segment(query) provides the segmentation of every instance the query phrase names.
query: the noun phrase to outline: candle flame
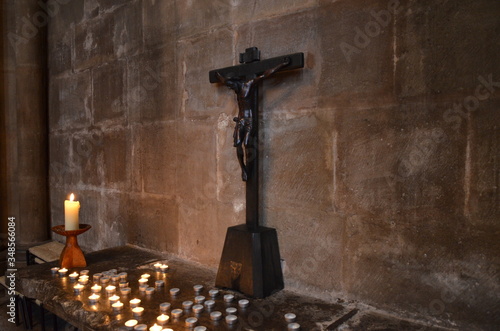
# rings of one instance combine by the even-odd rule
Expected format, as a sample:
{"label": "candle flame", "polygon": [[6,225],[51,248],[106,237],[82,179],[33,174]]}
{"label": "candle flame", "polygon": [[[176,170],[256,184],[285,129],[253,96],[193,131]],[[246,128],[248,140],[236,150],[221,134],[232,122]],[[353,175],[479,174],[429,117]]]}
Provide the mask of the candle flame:
{"label": "candle flame", "polygon": [[74,195],[72,192],[70,196],[70,201],[74,201]]}

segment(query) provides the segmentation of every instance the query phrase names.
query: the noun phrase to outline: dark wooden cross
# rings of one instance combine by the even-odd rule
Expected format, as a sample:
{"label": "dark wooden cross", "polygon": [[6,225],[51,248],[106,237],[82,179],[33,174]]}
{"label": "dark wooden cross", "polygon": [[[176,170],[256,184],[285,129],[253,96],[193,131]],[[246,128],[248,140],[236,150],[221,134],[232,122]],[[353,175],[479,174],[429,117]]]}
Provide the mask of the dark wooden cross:
{"label": "dark wooden cross", "polygon": [[259,226],[259,168],[258,129],[259,107],[258,101],[259,95],[258,83],[276,72],[301,68],[304,66],[304,53],[296,53],[260,61],[260,51],[255,47],[246,49],[245,53],[240,53],[240,65],[213,70],[209,72],[209,79],[211,83],[222,83],[233,89],[237,96],[239,111],[235,120],[234,145],[237,150],[238,160],[242,169],[242,178],[246,183],[246,221],[247,227],[254,229]]}
{"label": "dark wooden cross", "polygon": [[255,46],[240,54],[240,65],[209,71],[209,78],[211,83],[223,83],[236,93],[239,111],[235,118],[234,143],[241,169],[242,180],[246,182],[246,223],[228,228],[215,284],[217,287],[233,289],[254,297],[262,298],[284,288],[277,234],[275,229],[259,225],[259,176],[258,123],[259,117],[258,96],[258,87],[260,82],[276,72],[301,68],[304,66],[304,53],[296,53],[260,61],[260,52]]}

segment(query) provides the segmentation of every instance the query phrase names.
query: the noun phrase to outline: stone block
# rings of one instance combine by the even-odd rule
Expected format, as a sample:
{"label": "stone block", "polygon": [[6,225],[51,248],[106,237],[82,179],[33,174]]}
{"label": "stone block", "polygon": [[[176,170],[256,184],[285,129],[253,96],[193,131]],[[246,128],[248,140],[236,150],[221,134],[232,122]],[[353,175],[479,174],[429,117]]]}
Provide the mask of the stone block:
{"label": "stone block", "polygon": [[199,34],[204,34],[208,31],[212,31],[223,26],[228,26],[231,22],[231,12],[232,6],[230,0],[216,0],[208,2],[201,0],[194,0],[192,1],[184,1],[176,3],[176,13],[179,37],[182,38]]}
{"label": "stone block", "polygon": [[402,4],[402,9],[396,18],[396,29],[398,33],[395,42],[397,63],[395,75],[396,87],[396,93],[401,97],[419,97],[442,94],[453,97],[462,93],[473,93],[478,83],[478,75],[486,75],[491,74],[498,80],[500,76],[500,68],[490,59],[500,52],[500,44],[491,41],[496,39],[499,26],[498,15],[500,8],[500,3],[485,0],[470,2],[462,2],[446,1],[438,5],[431,1],[412,1]]}
{"label": "stone block", "polygon": [[95,225],[95,229],[88,230],[94,232],[93,238],[99,237],[98,241],[94,240],[94,244],[91,249],[92,251],[120,246],[127,244],[127,239],[126,235],[129,220],[128,216],[129,202],[128,194],[124,193],[103,193],[100,203],[99,216]]}
{"label": "stone block", "polygon": [[65,185],[76,186],[79,179],[79,171],[73,164],[71,161],[71,138],[64,134],[51,134],[49,138],[49,158],[50,162],[49,167],[49,180],[51,188],[62,187]]}
{"label": "stone block", "polygon": [[258,21],[263,19],[281,17],[291,13],[295,13],[319,6],[317,0],[270,0],[263,2],[255,2],[251,7],[251,11],[249,4],[243,0],[237,0],[232,2],[232,6],[233,6],[231,14],[232,22],[237,24],[241,24]]}
{"label": "stone block", "polygon": [[264,139],[261,138],[263,166],[262,185],[263,206],[270,208],[286,205],[288,209],[307,210],[320,210],[327,211],[333,209],[332,190],[333,177],[332,150],[332,139],[329,122],[323,122],[316,114],[311,113],[306,115],[288,118],[284,115],[268,116],[267,121],[264,125]]}
{"label": "stone block", "polygon": [[130,130],[126,129],[120,129],[118,130],[108,131],[103,133],[103,140],[102,144],[103,154],[103,172],[104,182],[108,188],[115,188],[127,190],[129,189],[131,184],[129,180],[131,172],[132,162],[132,150],[129,135],[130,137]]}
{"label": "stone block", "polygon": [[196,204],[209,200],[213,200],[216,198],[217,178],[215,138],[215,130],[214,126],[207,123],[192,121],[185,121],[187,122],[177,123],[177,136],[176,157],[178,166],[176,170],[176,193],[182,200],[189,201]]}
{"label": "stone block", "polygon": [[130,5],[134,1],[132,0],[97,0],[97,1],[99,5],[100,11],[105,12],[111,12],[116,10],[125,5]]}
{"label": "stone block", "polygon": [[[99,249],[100,245],[106,246],[102,232],[101,223],[104,221],[101,216],[103,206],[102,201],[103,201],[101,192],[93,190],[79,189],[74,189],[66,194],[75,193],[75,200],[80,201],[79,224],[88,224],[92,226],[92,228],[78,237],[78,243],[84,252],[91,252]],[[64,200],[60,203],[64,204]]]}
{"label": "stone block", "polygon": [[287,288],[296,290],[304,287],[320,289],[326,297],[336,297],[342,290],[342,277],[343,267],[342,262],[344,254],[343,243],[343,230],[345,223],[343,216],[319,208],[299,210],[289,208],[285,205],[273,205],[266,207],[264,215],[266,226],[277,228],[280,251],[280,255],[284,262],[283,272]]}
{"label": "stone block", "polygon": [[130,220],[127,227],[127,242],[136,245],[163,252],[178,253],[179,241],[178,207],[175,200],[156,195],[131,195],[128,203],[129,207],[128,216]]}
{"label": "stone block", "polygon": [[114,51],[113,34],[115,25],[114,16],[108,14],[89,20],[80,23],[75,25],[74,68],[76,71],[80,71],[114,60]]}
{"label": "stone block", "polygon": [[142,28],[143,24],[141,12],[142,8],[141,2],[133,2],[128,5],[119,8],[113,12],[114,20],[115,21],[113,35],[114,51],[116,58],[128,57],[139,52],[142,46]]}
{"label": "stone block", "polygon": [[[234,92],[219,84],[210,84],[208,74],[210,70],[231,66],[235,64],[235,56],[232,45],[234,31],[226,29],[221,29],[190,39],[180,40],[177,45],[177,61],[179,70],[178,75],[179,79],[178,83],[181,88],[179,95],[182,113],[186,118],[197,119],[217,118],[221,112],[233,114],[237,112],[235,96]],[[193,48],[203,50],[203,52],[193,52]]]}
{"label": "stone block", "polygon": [[[142,189],[148,193],[160,194],[168,196],[174,196],[176,191],[177,158],[177,154],[178,147],[176,143],[178,131],[177,125],[172,122],[167,124],[158,124],[146,125],[140,128],[138,133],[140,145],[136,148],[138,153],[135,153],[140,160],[140,177],[142,181]],[[193,150],[193,146],[189,146],[187,151]]]}
{"label": "stone block", "polygon": [[[49,33],[49,37],[61,37],[67,32],[68,28],[79,23],[83,20],[84,16],[84,6],[87,1],[75,1],[73,0],[69,1],[67,0],[63,1],[57,0],[55,1],[50,1],[50,5],[46,7],[48,11],[50,11]],[[38,2],[36,3],[40,6]]]}
{"label": "stone block", "polygon": [[176,3],[172,1],[163,1],[147,0],[142,2],[143,6],[143,26],[144,44],[147,49],[164,45],[168,45],[165,47],[171,47],[172,43],[171,40],[176,37],[177,28],[177,22],[175,13],[176,11]]}
{"label": "stone block", "polygon": [[237,29],[236,50],[239,54],[244,52],[246,48],[255,46],[261,50],[261,60],[293,53],[303,52],[305,59],[304,68],[275,74],[264,81],[260,90],[262,111],[278,111],[297,112],[304,109],[312,109],[317,107],[319,81],[321,68],[316,67],[316,62],[320,53],[318,22],[318,10],[309,10],[245,24]]}
{"label": "stone block", "polygon": [[72,135],[72,152],[71,163],[79,173],[79,180],[81,184],[95,186],[101,186],[103,182],[104,176],[103,135],[102,131],[95,130],[95,131],[76,133]]}
{"label": "stone block", "polygon": [[178,83],[176,62],[173,48],[166,47],[146,52],[131,58],[128,62],[128,77],[127,98],[130,122],[141,122],[145,123],[170,120],[176,119],[179,112],[179,105],[181,97]]}
{"label": "stone block", "polygon": [[92,102],[94,123],[97,124],[110,122],[115,124],[117,123],[121,124],[126,123],[126,116],[127,111],[126,104],[126,68],[125,61],[116,61],[97,68],[93,69],[93,77],[92,81],[93,91],[93,97]]}
{"label": "stone block", "polygon": [[74,40],[74,26],[72,26],[59,36],[57,38],[50,34],[48,40],[48,46],[49,50],[48,57],[48,64],[51,77],[52,76],[57,75],[61,73],[70,71],[72,68],[72,57],[71,53]]}
{"label": "stone block", "polygon": [[49,124],[51,130],[67,128],[78,129],[90,125],[91,91],[90,71],[72,74],[71,76],[51,79],[50,83],[49,102]]}
{"label": "stone block", "polygon": [[360,108],[379,107],[394,103],[394,90],[393,73],[394,69],[393,46],[393,26],[392,22],[382,27],[370,12],[375,11],[386,10],[390,2],[377,0],[363,1],[357,0],[355,1],[340,1],[325,3],[319,9],[317,30],[320,31],[320,52],[316,56],[320,64],[319,95],[319,107],[324,108]]}

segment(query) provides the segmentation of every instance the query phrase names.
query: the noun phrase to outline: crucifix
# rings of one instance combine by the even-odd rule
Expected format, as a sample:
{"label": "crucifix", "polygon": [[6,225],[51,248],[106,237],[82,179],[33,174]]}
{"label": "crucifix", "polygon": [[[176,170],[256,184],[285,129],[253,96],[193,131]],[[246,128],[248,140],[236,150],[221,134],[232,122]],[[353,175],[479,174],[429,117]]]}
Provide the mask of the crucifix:
{"label": "crucifix", "polygon": [[254,297],[264,297],[283,288],[283,279],[276,230],[259,225],[259,151],[258,147],[259,91],[259,83],[266,78],[282,71],[303,68],[304,64],[304,53],[296,53],[260,61],[260,52],[255,46],[240,54],[240,65],[213,70],[209,72],[209,82],[214,83],[220,83],[225,85],[235,92],[238,106],[238,116],[234,118],[235,126],[233,136],[233,143],[241,171],[241,177],[246,186],[246,224],[230,227],[227,232],[220,264],[216,280],[216,286],[237,290]]}

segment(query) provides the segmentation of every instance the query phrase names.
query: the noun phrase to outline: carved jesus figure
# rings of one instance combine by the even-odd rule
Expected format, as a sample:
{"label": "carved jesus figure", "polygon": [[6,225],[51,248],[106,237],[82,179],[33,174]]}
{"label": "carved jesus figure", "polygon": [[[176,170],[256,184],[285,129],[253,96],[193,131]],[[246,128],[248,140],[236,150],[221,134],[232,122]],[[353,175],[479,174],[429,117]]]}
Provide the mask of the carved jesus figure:
{"label": "carved jesus figure", "polygon": [[255,108],[253,97],[253,90],[261,80],[270,76],[277,71],[290,63],[290,58],[284,58],[283,62],[273,68],[267,70],[262,74],[252,79],[244,80],[238,77],[224,77],[218,71],[216,74],[217,79],[235,92],[237,96],[238,109],[238,117],[234,117],[233,119],[236,123],[233,135],[234,141],[234,147],[236,147],[238,160],[242,171],[242,181],[248,181],[247,165],[251,152],[248,147],[250,138],[253,134],[253,112]]}

